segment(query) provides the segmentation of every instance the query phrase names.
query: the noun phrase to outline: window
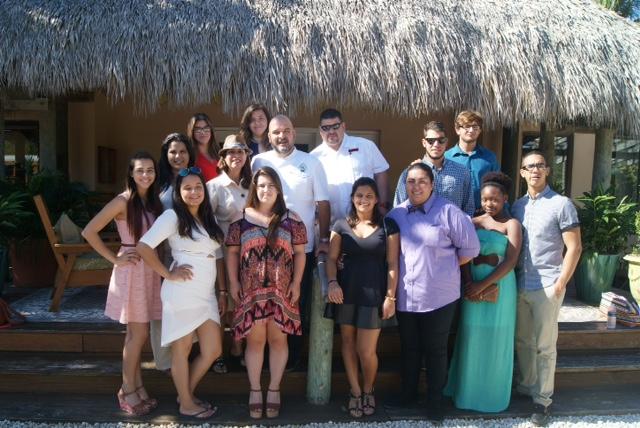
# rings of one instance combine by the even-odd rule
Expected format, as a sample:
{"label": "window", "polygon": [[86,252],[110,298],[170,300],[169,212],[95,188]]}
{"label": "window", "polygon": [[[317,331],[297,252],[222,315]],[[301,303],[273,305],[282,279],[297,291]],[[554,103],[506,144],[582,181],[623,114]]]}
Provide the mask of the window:
{"label": "window", "polygon": [[640,156],[640,140],[636,140],[624,138],[615,138],[613,142],[612,171],[611,184],[615,191],[616,196],[621,197],[627,195],[633,200],[637,202],[639,201],[638,185]]}
{"label": "window", "polygon": [[[570,155],[573,145],[573,135],[566,136],[555,136],[554,141],[554,151],[555,155],[552,161],[547,159],[551,170],[548,182],[552,189],[561,194],[570,196],[571,180],[571,160]],[[530,151],[536,150],[544,152],[540,144],[540,138],[539,134],[530,134],[528,133],[523,135],[523,139],[522,158]],[[520,194],[526,193],[526,182],[521,180],[521,189]]]}
{"label": "window", "polygon": [[28,181],[29,177],[39,171],[39,125],[37,121],[7,121],[5,124],[5,136],[4,159],[7,180],[14,182],[23,183]]}

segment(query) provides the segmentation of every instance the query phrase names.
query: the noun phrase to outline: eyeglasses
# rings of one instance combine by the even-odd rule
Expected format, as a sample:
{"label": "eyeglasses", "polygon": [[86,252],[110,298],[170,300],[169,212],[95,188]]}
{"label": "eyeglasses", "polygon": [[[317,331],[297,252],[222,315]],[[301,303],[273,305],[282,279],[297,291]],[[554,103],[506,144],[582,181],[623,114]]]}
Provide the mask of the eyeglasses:
{"label": "eyeglasses", "polygon": [[528,171],[532,171],[535,169],[542,170],[547,168],[547,165],[544,163],[533,163],[529,164],[523,165],[521,169],[524,170]]}
{"label": "eyeglasses", "polygon": [[211,127],[207,127],[209,126],[205,127],[195,127],[194,129],[194,133],[205,134],[207,134],[211,132]]}
{"label": "eyeglasses", "polygon": [[327,125],[321,125],[320,128],[323,132],[328,132],[331,130],[338,130],[342,124],[342,122],[338,122],[338,123]]}
{"label": "eyeglasses", "polygon": [[202,173],[201,168],[193,166],[195,167],[190,167],[182,169],[178,172],[179,176],[184,177],[188,176],[190,174],[195,174],[197,175]]}
{"label": "eyeglasses", "polygon": [[466,130],[467,131],[471,130],[472,131],[476,131],[480,130],[480,126],[478,125],[469,125],[463,126],[465,125],[460,125],[459,124],[458,129]]}
{"label": "eyeglasses", "polygon": [[442,145],[446,145],[448,141],[449,140],[445,137],[435,138],[426,138],[425,136],[424,141],[426,141],[429,145],[433,145],[437,143]]}

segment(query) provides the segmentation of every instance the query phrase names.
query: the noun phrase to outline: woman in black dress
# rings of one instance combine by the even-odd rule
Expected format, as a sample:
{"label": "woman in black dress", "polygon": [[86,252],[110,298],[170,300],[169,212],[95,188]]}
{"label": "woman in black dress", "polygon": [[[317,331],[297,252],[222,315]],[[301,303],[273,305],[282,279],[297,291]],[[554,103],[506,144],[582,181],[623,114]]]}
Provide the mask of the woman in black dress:
{"label": "woman in black dress", "polygon": [[[337,220],[331,233],[327,273],[329,280],[328,301],[325,316],[340,324],[343,360],[351,389],[348,406],[350,415],[357,418],[375,413],[375,399],[373,395],[373,388],[378,367],[378,360],[376,352],[378,338],[382,327],[393,323],[392,318],[395,313],[395,291],[397,284],[399,241],[398,229],[394,222],[383,219],[378,207],[379,195],[375,180],[363,176],[354,183],[351,194],[351,207],[347,218]],[[359,384],[358,362],[363,374],[363,385]],[[336,265],[341,257],[343,267],[339,272]]]}

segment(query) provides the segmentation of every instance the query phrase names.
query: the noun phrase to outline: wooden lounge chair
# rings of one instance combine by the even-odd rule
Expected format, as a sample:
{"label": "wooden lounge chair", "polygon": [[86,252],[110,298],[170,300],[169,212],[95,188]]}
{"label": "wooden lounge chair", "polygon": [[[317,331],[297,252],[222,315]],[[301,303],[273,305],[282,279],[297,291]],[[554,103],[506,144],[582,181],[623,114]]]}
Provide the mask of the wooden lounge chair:
{"label": "wooden lounge chair", "polygon": [[[102,285],[106,286],[109,282],[113,266],[110,262],[95,252],[88,243],[74,244],[67,244],[61,243],[52,225],[48,209],[41,195],[35,195],[34,201],[56,260],[58,265],[49,312],[59,312],[60,302],[65,288]],[[119,246],[119,242],[110,242],[106,244],[116,252]]]}

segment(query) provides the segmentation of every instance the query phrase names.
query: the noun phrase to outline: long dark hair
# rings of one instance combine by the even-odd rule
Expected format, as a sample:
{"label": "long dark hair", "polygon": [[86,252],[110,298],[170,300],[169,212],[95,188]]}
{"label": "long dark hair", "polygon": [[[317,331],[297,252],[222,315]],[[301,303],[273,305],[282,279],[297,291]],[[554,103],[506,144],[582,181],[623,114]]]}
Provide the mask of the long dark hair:
{"label": "long dark hair", "polygon": [[360,221],[357,215],[357,212],[353,202],[353,198],[358,188],[366,186],[370,187],[378,200],[374,207],[372,216],[371,223],[381,227],[383,218],[383,217],[379,209],[379,202],[380,198],[377,184],[374,179],[367,177],[361,177],[356,180],[353,185],[350,197],[350,209],[347,218],[348,225],[352,228],[356,226]]}
{"label": "long dark hair", "polygon": [[133,236],[135,242],[139,241],[143,233],[144,224],[143,219],[147,221],[147,227],[151,226],[151,221],[148,216],[148,213],[152,214],[154,218],[159,216],[162,212],[163,208],[158,194],[158,190],[156,185],[157,179],[154,180],[147,191],[146,202],[142,199],[138,191],[137,186],[133,177],[135,162],[139,160],[149,160],[153,163],[154,171],[157,171],[156,163],[153,157],[147,151],[138,151],[129,160],[126,183],[126,189],[128,194],[127,207],[127,225]]}
{"label": "long dark hair", "polygon": [[168,150],[172,142],[177,141],[183,143],[185,146],[189,155],[188,167],[194,166],[195,160],[195,155],[193,147],[188,137],[183,134],[177,133],[170,133],[163,141],[161,147],[161,152],[158,164],[158,180],[157,180],[160,192],[166,190],[173,182],[174,177],[172,168],[168,160]]}
{"label": "long dark hair", "polygon": [[[240,125],[240,133],[248,145],[252,140],[253,135],[250,129],[251,115],[256,111],[261,111],[265,114],[267,121],[267,129],[260,142],[264,147],[270,147],[268,140],[268,125],[272,118],[266,106],[258,103],[254,103],[249,105],[245,110],[242,117]],[[255,156],[259,153],[254,153]]]}
{"label": "long dark hair", "polygon": [[206,122],[211,129],[211,137],[207,144],[207,152],[211,158],[217,160],[220,147],[215,138],[214,128],[213,123],[209,117],[209,116],[204,113],[195,113],[190,119],[187,126],[187,134],[191,141],[194,147],[197,147],[198,143],[194,136],[194,129],[196,121],[202,121]]}
{"label": "long dark hair", "polygon": [[173,193],[173,208],[178,218],[178,229],[179,235],[193,239],[193,230],[197,228],[197,220],[189,211],[181,196],[180,190],[183,180],[190,175],[197,176],[202,184],[204,193],[204,199],[198,208],[197,214],[202,223],[202,226],[210,237],[218,243],[222,243],[224,239],[224,234],[215,219],[208,194],[206,185],[202,175],[190,172],[184,176],[178,174]]}
{"label": "long dark hair", "polygon": [[288,211],[284,200],[282,184],[276,171],[272,168],[267,166],[259,169],[255,172],[252,178],[248,196],[246,206],[257,209],[260,204],[260,202],[257,196],[257,181],[260,176],[266,176],[275,184],[277,192],[276,199],[272,211],[273,212],[269,222],[267,240],[269,245],[274,245],[277,237],[277,229],[282,219],[282,217]]}
{"label": "long dark hair", "polygon": [[[240,174],[240,185],[247,190],[250,186],[252,178],[251,163],[250,157],[247,151],[247,157],[245,163],[242,168]],[[219,159],[217,164],[218,168],[228,174],[229,170],[230,169],[225,160],[226,152]],[[240,134],[235,136],[237,141],[245,143],[244,137]]]}

